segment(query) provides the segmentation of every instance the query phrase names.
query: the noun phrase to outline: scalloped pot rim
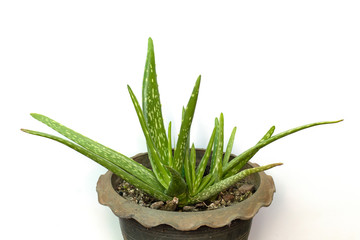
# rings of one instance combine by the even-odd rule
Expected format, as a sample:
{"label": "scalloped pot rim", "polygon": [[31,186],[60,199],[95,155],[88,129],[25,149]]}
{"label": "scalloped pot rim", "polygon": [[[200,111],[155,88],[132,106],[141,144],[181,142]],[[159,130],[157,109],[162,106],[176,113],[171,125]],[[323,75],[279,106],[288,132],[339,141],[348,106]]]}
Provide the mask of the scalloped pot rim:
{"label": "scalloped pot rim", "polygon": [[[98,199],[101,204],[109,207],[115,215],[121,218],[133,218],[142,225],[147,228],[154,227],[163,224],[169,225],[178,230],[185,231],[195,230],[202,226],[206,226],[214,228],[222,227],[230,224],[234,219],[248,220],[254,217],[261,207],[266,207],[271,204],[275,190],[275,186],[272,177],[262,172],[253,175],[258,175],[258,186],[256,192],[249,198],[239,203],[227,207],[214,210],[195,212],[176,212],[157,210],[141,206],[122,197],[113,189],[112,180],[113,173],[109,171],[105,174],[100,176],[96,188],[98,195]],[[139,157],[147,155],[147,152],[133,157],[133,159],[137,161]],[[259,165],[249,162],[250,167],[254,167]],[[203,151],[201,148],[196,151]]]}

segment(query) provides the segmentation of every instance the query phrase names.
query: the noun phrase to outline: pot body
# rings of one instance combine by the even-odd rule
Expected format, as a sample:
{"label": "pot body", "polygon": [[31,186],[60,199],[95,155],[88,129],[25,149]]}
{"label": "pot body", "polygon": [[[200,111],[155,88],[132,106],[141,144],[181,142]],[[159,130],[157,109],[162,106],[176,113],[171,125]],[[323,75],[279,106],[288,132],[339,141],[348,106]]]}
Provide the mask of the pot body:
{"label": "pot body", "polygon": [[146,228],[136,221],[137,220],[131,219],[119,218],[120,222],[120,225],[124,239],[127,240],[149,240],[153,239],[160,240],[226,240],[247,240],[249,235],[252,221],[252,219],[246,220],[236,220],[232,221],[230,225],[218,228],[213,228],[206,226],[202,226],[196,230],[188,231],[181,231],[174,228],[170,226],[165,224],[150,228]]}
{"label": "pot body", "polygon": [[[270,205],[272,201],[275,190],[274,182],[271,177],[262,172],[250,175],[246,180],[255,186],[256,192],[249,198],[239,203],[227,207],[214,210],[194,212],[172,212],[147,208],[122,198],[115,190],[122,179],[109,171],[100,177],[97,186],[97,190],[100,203],[109,207],[113,212],[119,218],[123,236],[125,240],[149,240],[153,239],[164,240],[175,240],[179,239],[200,240],[210,239],[225,240],[248,240],[252,219],[261,207]],[[143,153],[133,157],[134,160],[150,168],[147,153]],[[196,149],[197,159],[201,159],[205,151],[204,149]],[[259,166],[249,162],[244,168],[249,168]]]}

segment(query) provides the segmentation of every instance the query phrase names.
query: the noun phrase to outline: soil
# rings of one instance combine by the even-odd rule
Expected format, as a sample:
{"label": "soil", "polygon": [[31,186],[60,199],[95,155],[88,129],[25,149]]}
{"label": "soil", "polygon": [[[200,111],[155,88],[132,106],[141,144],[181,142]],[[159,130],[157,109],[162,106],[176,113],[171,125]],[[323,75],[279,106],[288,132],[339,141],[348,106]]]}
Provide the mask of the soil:
{"label": "soil", "polygon": [[147,207],[154,209],[164,210],[169,211],[190,212],[203,211],[211,210],[221,208],[232,205],[247,199],[255,192],[255,186],[244,181],[240,181],[225,191],[219,193],[217,197],[194,205],[181,207],[178,206],[178,200],[175,196],[172,200],[164,202],[165,201],[159,201],[152,197],[125,181],[121,181],[116,189],[119,195],[142,206]]}

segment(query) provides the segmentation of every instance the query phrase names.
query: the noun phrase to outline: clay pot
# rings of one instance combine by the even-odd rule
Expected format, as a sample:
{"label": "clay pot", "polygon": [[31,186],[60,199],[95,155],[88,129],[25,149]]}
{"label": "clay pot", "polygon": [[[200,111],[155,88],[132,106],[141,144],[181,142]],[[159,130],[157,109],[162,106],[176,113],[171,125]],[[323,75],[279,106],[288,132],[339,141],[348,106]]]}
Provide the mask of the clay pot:
{"label": "clay pot", "polygon": [[[119,219],[124,239],[139,240],[149,240],[153,239],[166,240],[175,240],[179,239],[200,240],[210,239],[225,240],[237,239],[242,240],[248,239],[252,219],[261,207],[270,205],[272,201],[275,188],[272,177],[262,172],[250,175],[247,180],[251,183],[255,185],[256,192],[249,198],[239,203],[227,207],[209,211],[189,212],[172,212],[147,208],[125,199],[118,194],[115,190],[121,179],[109,171],[104,175],[100,176],[97,185],[97,190],[100,203],[109,207]],[[146,152],[133,157],[134,160],[148,167],[149,163]],[[197,159],[201,159],[204,153],[205,149],[197,149]],[[259,166],[249,162],[244,168],[249,168]]]}

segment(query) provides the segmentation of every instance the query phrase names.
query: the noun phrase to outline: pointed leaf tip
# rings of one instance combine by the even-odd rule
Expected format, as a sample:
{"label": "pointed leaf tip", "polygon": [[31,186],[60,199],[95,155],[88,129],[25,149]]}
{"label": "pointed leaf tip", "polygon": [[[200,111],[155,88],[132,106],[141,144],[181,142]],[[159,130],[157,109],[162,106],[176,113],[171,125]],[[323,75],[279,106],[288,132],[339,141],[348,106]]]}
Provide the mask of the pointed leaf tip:
{"label": "pointed leaf tip", "polygon": [[152,49],[153,47],[153,41],[151,37],[149,37],[148,40],[148,49]]}
{"label": "pointed leaf tip", "polygon": [[30,113],[31,116],[37,120],[40,120],[38,119],[43,117],[45,116],[37,113]]}
{"label": "pointed leaf tip", "polygon": [[332,121],[326,122],[329,123],[338,123],[344,121],[344,119],[339,119],[341,120]]}

